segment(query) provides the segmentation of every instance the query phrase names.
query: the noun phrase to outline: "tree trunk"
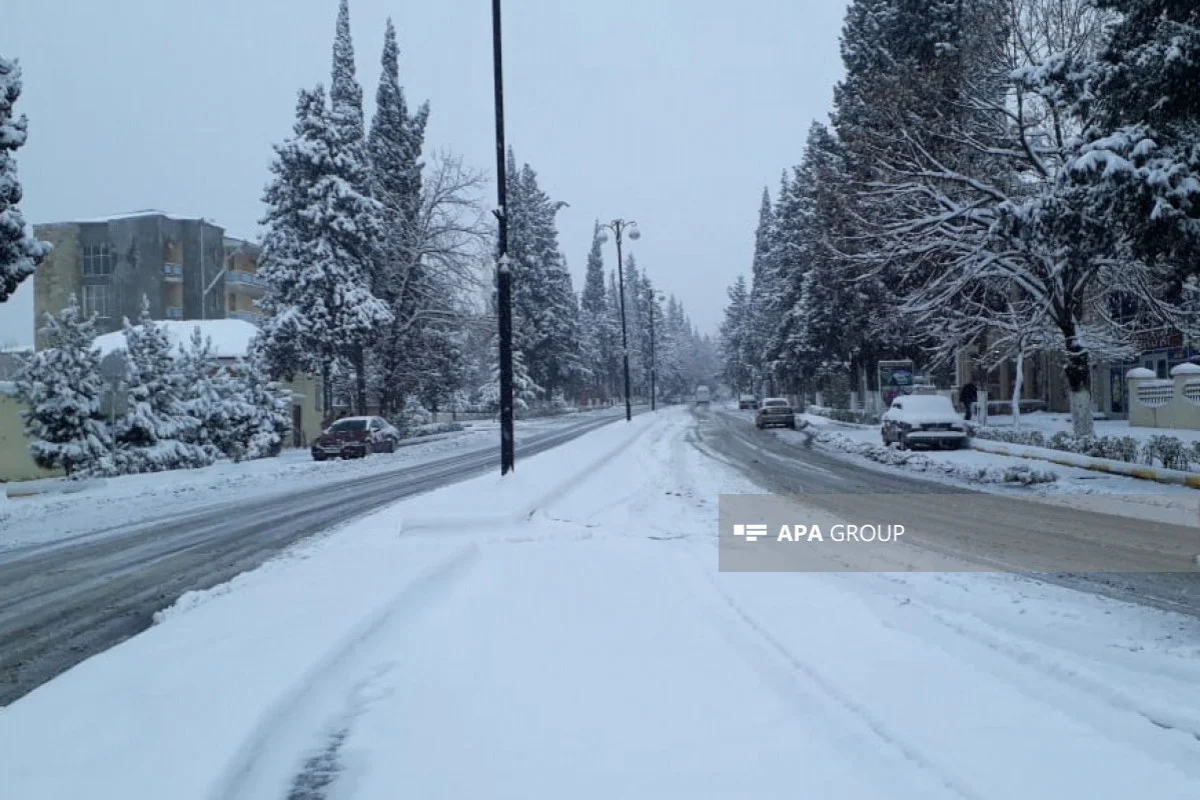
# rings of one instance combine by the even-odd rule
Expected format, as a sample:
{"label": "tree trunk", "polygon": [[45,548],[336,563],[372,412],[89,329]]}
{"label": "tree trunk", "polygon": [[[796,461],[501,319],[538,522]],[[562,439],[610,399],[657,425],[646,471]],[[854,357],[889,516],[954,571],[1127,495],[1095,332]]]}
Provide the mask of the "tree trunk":
{"label": "tree trunk", "polygon": [[1070,393],[1070,403],[1073,431],[1076,436],[1093,436],[1094,428],[1090,390],[1090,357],[1088,352],[1081,349],[1074,339],[1073,330],[1071,335],[1066,337],[1067,347],[1065,373]]}
{"label": "tree trunk", "polygon": [[333,417],[333,405],[332,398],[333,396],[330,365],[328,361],[323,361],[321,369],[321,389],[323,401],[324,414],[326,421],[331,421]]}
{"label": "tree trunk", "polygon": [[1024,353],[1023,349],[1018,349],[1015,364],[1015,374],[1012,398],[1012,407],[1013,425],[1014,429],[1019,429],[1020,425],[1020,401],[1023,385],[1023,378]]}
{"label": "tree trunk", "polygon": [[355,372],[355,405],[357,414],[364,417],[367,413],[367,384],[365,364],[365,350],[361,345],[354,348],[352,354],[352,359]]}

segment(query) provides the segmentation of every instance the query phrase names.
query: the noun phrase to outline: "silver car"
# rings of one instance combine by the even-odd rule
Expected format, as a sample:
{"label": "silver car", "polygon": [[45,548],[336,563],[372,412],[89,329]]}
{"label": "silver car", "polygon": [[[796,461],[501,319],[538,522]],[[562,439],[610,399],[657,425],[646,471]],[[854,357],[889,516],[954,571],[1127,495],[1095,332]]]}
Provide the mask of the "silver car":
{"label": "silver car", "polygon": [[797,427],[795,414],[788,400],[784,398],[765,398],[757,410],[755,422],[757,428],[762,429],[769,427],[785,427],[793,429]]}

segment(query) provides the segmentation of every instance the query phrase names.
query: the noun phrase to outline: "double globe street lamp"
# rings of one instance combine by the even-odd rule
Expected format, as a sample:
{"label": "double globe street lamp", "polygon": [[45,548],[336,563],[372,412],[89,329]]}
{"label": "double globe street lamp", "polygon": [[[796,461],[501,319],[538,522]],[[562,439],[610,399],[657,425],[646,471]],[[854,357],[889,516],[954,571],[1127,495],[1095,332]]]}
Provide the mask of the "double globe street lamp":
{"label": "double globe street lamp", "polygon": [[624,287],[622,245],[623,236],[627,233],[631,241],[636,241],[641,237],[636,222],[616,219],[610,223],[600,226],[601,230],[598,238],[601,244],[607,243],[608,239],[607,231],[611,231],[615,237],[617,257],[623,356],[624,390],[627,422],[632,419],[631,404],[629,356],[627,337],[625,291]]}

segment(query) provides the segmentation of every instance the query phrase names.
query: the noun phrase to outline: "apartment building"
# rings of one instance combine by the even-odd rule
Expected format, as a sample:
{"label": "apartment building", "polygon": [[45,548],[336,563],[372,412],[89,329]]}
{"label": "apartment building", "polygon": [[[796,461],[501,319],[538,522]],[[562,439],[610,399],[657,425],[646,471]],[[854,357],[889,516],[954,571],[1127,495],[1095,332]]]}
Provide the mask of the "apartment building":
{"label": "apartment building", "polygon": [[[86,313],[96,313],[98,334],[120,330],[125,317],[134,320],[139,316],[143,297],[148,298],[151,318],[159,320],[202,320],[234,317],[258,324],[262,317],[252,303],[265,289],[257,273],[258,247],[252,243],[226,236],[223,228],[211,221],[149,210],[98,219],[57,222],[33,226],[38,237],[54,244],[54,251],[39,266],[34,277],[35,328],[40,328],[45,313],[56,313],[67,305],[72,294],[78,297]],[[35,346],[45,346],[40,333],[35,333]]]}

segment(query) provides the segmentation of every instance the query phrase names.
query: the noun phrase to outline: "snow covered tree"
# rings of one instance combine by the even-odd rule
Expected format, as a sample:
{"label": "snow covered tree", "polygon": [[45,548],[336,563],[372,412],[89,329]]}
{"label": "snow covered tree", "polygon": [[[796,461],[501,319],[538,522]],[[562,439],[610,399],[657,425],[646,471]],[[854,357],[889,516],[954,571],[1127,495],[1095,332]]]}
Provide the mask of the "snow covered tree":
{"label": "snow covered tree", "polygon": [[203,337],[199,326],[196,326],[186,348],[181,345],[176,367],[180,373],[182,411],[194,421],[188,442],[206,450],[214,460],[228,451],[228,439],[231,427],[230,401],[236,394],[227,377],[214,367],[211,340]]}
{"label": "snow covered tree", "polygon": [[728,291],[729,303],[726,308],[721,330],[721,349],[724,361],[723,372],[725,380],[735,391],[740,392],[748,389],[753,376],[748,364],[747,352],[750,343],[749,328],[750,321],[749,296],[745,278],[740,275]]}
{"label": "snow covered tree", "polygon": [[27,120],[25,116],[14,117],[16,104],[21,92],[21,71],[16,61],[0,56],[0,303],[5,302],[21,283],[34,272],[37,266],[51,251],[50,244],[38,240],[25,222],[18,206],[22,198],[22,190],[17,174],[15,151],[24,145],[27,139]]}
{"label": "snow covered tree", "polygon": [[776,223],[775,213],[768,190],[763,188],[758,225],[755,232],[755,245],[751,267],[751,281],[749,299],[750,319],[746,327],[747,340],[746,349],[753,361],[748,365],[752,374],[751,384],[757,390],[770,376],[765,368],[765,352],[773,325],[774,305],[779,290],[777,276],[772,264],[773,239]]}
{"label": "snow covered tree", "polygon": [[49,346],[29,356],[20,373],[17,382],[18,397],[29,407],[23,414],[26,436],[31,439],[30,451],[35,463],[46,469],[61,469],[70,477],[109,473],[112,468],[113,439],[101,406],[106,386],[100,371],[101,355],[94,345],[95,334],[94,319],[84,319],[76,298],[72,296],[69,303],[56,317],[47,314],[42,332]]}
{"label": "snow covered tree", "polygon": [[365,352],[378,333],[394,320],[391,310],[371,292],[370,277],[377,253],[376,244],[383,239],[380,204],[355,188],[369,183],[365,161],[361,157],[362,145],[345,137],[354,128],[325,111],[324,91],[319,87],[312,91],[300,91],[293,137],[276,147],[276,159],[272,166],[273,178],[263,198],[268,207],[260,270],[269,288],[260,305],[273,314],[264,324],[263,340],[275,374],[293,373],[309,364],[318,364],[326,390],[327,409],[330,405],[334,364],[346,358],[355,370],[354,400],[361,413],[366,405]]}
{"label": "snow covered tree", "polygon": [[594,227],[593,239],[588,256],[585,280],[580,299],[581,347],[584,365],[590,374],[593,395],[597,398],[610,399],[617,394],[620,368],[620,330],[614,319],[605,284],[605,276],[599,226],[598,221]]}
{"label": "snow covered tree", "polygon": [[514,349],[522,352],[532,380],[548,399],[556,392],[567,389],[583,368],[579,358],[578,299],[573,289],[569,272],[559,246],[555,217],[565,203],[552,200],[538,185],[536,172],[527,164],[517,171],[515,156],[509,151],[508,231],[508,255],[512,263]]}
{"label": "snow covered tree", "polygon": [[1089,53],[1061,52],[1049,66],[1050,87],[1078,92],[1082,113],[1091,120],[1083,142],[1071,165],[1072,178],[1085,185],[1091,211],[1115,222],[1129,239],[1133,256],[1151,262],[1161,260],[1170,280],[1196,276],[1200,270],[1200,91],[1200,5],[1179,0],[1097,0],[1097,6],[1119,13],[1106,46],[1092,64],[1083,60]]}
{"label": "snow covered tree", "polygon": [[180,369],[165,331],[150,319],[148,298],[143,298],[142,316],[136,326],[125,320],[124,329],[125,342],[124,413],[117,419],[114,431],[116,446],[114,461],[117,471],[122,474],[161,471],[174,469],[207,466],[214,461],[212,451],[196,443],[198,421],[190,416],[184,402],[184,374]]}

